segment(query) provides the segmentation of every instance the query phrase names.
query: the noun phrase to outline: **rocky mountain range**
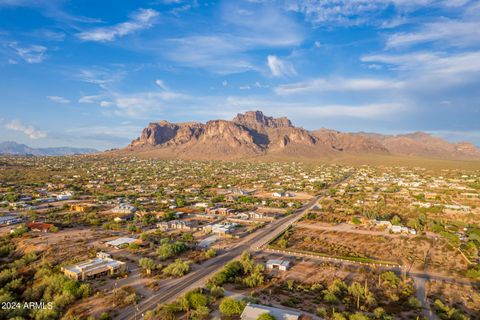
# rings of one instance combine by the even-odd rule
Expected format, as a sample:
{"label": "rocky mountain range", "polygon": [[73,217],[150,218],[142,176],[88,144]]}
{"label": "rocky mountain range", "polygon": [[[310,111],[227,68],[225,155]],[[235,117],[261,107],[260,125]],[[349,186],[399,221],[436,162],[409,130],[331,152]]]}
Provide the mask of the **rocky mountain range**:
{"label": "rocky mountain range", "polygon": [[319,158],[323,157],[330,158],[346,154],[371,154],[415,156],[432,158],[453,159],[480,159],[480,150],[471,143],[450,143],[440,138],[421,132],[399,135],[386,135],[371,133],[349,133],[328,129],[309,131],[293,125],[290,120],[284,117],[276,118],[266,116],[260,111],[250,111],[243,114],[238,114],[232,121],[222,120],[212,120],[205,123],[192,122],[176,123],[165,121],[150,123],[142,132],[140,136],[127,147],[116,152],[142,155],[161,158],[200,159],[234,159],[258,157],[267,155],[284,157]]}
{"label": "rocky mountain range", "polygon": [[88,148],[78,148],[64,147],[42,148],[33,148],[28,146],[24,144],[20,144],[12,141],[0,142],[0,154],[19,155],[47,156],[59,156],[70,155],[87,154],[99,152],[97,150]]}

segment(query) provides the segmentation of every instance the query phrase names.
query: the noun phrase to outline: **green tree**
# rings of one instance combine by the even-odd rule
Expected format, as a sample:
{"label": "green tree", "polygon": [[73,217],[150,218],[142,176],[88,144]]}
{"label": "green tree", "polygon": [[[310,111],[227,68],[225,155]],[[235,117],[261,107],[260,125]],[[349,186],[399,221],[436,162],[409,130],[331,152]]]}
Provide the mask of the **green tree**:
{"label": "green tree", "polygon": [[245,303],[241,301],[235,300],[236,299],[225,297],[227,298],[223,298],[219,306],[220,311],[223,315],[228,316],[240,315],[243,311],[245,307]]}
{"label": "green tree", "polygon": [[413,309],[419,309],[421,306],[420,302],[417,298],[413,297],[411,297],[408,301],[408,305]]}
{"label": "green tree", "polygon": [[386,271],[388,272],[385,272],[380,275],[380,279],[381,283],[391,288],[397,288],[399,285],[401,281],[401,280],[395,273],[391,271]]}
{"label": "green tree", "polygon": [[209,249],[204,252],[204,255],[207,260],[208,259],[212,258],[216,256],[216,251],[213,249]]}
{"label": "green tree", "polygon": [[181,259],[176,259],[174,262],[166,266],[163,270],[163,274],[167,276],[180,277],[188,273],[190,269],[190,261],[185,261]]}
{"label": "green tree", "polygon": [[327,316],[327,310],[323,307],[317,307],[315,312],[317,316],[321,317],[322,318],[326,318]]}
{"label": "green tree", "polygon": [[207,305],[208,303],[208,297],[205,295],[199,292],[195,291],[191,291],[187,293],[181,298],[180,304],[183,310],[185,311],[189,311],[193,309],[198,309],[199,307],[203,307]]}
{"label": "green tree", "polygon": [[156,269],[156,265],[154,261],[152,259],[148,258],[141,258],[139,261],[139,263],[140,267],[144,270],[147,275],[150,275],[152,271]]}
{"label": "green tree", "polygon": [[223,288],[219,286],[213,285],[210,289],[210,294],[215,298],[223,297],[224,295],[224,290]]}
{"label": "green tree", "polygon": [[191,312],[190,318],[193,320],[201,320],[209,318],[210,310],[207,306],[201,306]]}
{"label": "green tree", "polygon": [[249,252],[245,251],[241,254],[240,262],[242,265],[244,273],[247,273],[245,274],[252,272],[255,266],[255,264]]}
{"label": "green tree", "polygon": [[264,278],[263,273],[264,269],[263,265],[259,264],[256,264],[250,275],[245,278],[244,279],[244,284],[249,287],[251,288],[256,287],[264,283]]}

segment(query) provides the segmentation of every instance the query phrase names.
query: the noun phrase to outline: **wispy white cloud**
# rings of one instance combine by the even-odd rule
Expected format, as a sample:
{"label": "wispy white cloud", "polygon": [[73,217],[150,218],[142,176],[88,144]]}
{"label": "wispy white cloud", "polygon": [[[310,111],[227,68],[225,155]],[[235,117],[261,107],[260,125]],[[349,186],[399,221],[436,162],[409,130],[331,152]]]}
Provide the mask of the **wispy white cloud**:
{"label": "wispy white cloud", "polygon": [[100,88],[108,90],[111,85],[121,80],[125,76],[126,72],[120,69],[118,70],[113,70],[106,68],[94,68],[87,69],[82,69],[73,71],[74,74],[73,77],[83,82],[98,85]]}
{"label": "wispy white cloud", "polygon": [[339,91],[366,91],[375,90],[398,89],[403,88],[405,84],[400,81],[386,79],[364,78],[345,78],[337,77],[335,78],[321,78],[315,79],[305,82],[300,82],[281,85],[275,88],[275,92],[280,95],[285,95],[312,92]]}
{"label": "wispy white cloud", "polygon": [[101,101],[100,104],[100,106],[105,108],[109,107],[113,105],[113,102],[109,101]]}
{"label": "wispy white cloud", "polygon": [[13,42],[8,46],[14,50],[15,54],[21,58],[28,63],[32,64],[41,63],[46,58],[45,54],[47,50],[47,47],[39,45],[32,45],[25,47],[19,46],[17,42]]}
{"label": "wispy white cloud", "polygon": [[[354,1],[348,0],[287,0],[281,1],[286,9],[292,11],[301,13],[305,16],[306,20],[314,24],[343,27],[362,25],[377,25],[381,27],[388,27],[385,23],[385,12],[392,9],[398,14],[402,14],[415,11],[419,9],[432,8],[449,9],[464,6],[469,0],[358,0]],[[390,21],[390,24],[398,25],[404,22],[402,17]]]}
{"label": "wispy white cloud", "polygon": [[255,87],[260,88],[268,88],[271,86],[264,84],[263,84],[258,81],[256,81],[254,85]]}
{"label": "wispy white cloud", "polygon": [[158,78],[155,82],[155,84],[161,88],[161,89],[165,90],[169,90],[167,86],[166,85],[163,80],[159,79]]}
{"label": "wispy white cloud", "polygon": [[269,55],[267,58],[267,64],[273,76],[278,77],[287,76],[291,76],[296,74],[296,70],[290,62],[282,60],[281,59],[274,55]]}
{"label": "wispy white cloud", "polygon": [[97,104],[101,107],[106,108],[111,106],[115,104],[111,101],[106,99],[110,99],[110,94],[106,93],[102,94],[96,95],[89,95],[83,96],[77,101],[80,103],[93,104]]}
{"label": "wispy white cloud", "polygon": [[447,76],[464,75],[471,73],[476,73],[480,71],[480,51],[473,51],[453,54],[438,52],[414,52],[402,54],[388,54],[368,55],[361,58],[362,62],[372,62],[390,65],[400,70],[405,71],[413,72],[419,75],[442,75],[445,80]]}
{"label": "wispy white cloud", "polygon": [[370,24],[374,21],[373,17],[378,17],[389,4],[388,1],[370,0],[349,1],[345,0],[329,0],[325,1],[319,0],[298,0],[296,1],[285,1],[285,5],[288,10],[299,12],[305,15],[306,19],[311,22],[317,24],[330,24],[335,23],[340,26],[343,25],[356,25],[368,23]]}
{"label": "wispy white cloud", "polygon": [[418,30],[410,32],[400,32],[392,34],[387,38],[386,49],[407,47],[413,45],[431,42],[441,42],[442,46],[450,45],[453,46],[467,47],[473,45],[478,45],[480,42],[480,22],[477,18],[475,21],[462,21],[442,19],[440,20],[422,25]]}
{"label": "wispy white cloud", "polygon": [[78,33],[77,37],[85,41],[90,41],[105,42],[112,41],[119,37],[122,37],[135,32],[152,27],[154,25],[155,21],[159,14],[156,10],[150,9],[140,9],[133,13],[128,21],[111,26],[96,28]]}
{"label": "wispy white cloud", "polygon": [[70,100],[60,96],[47,96],[48,99],[54,102],[60,103],[62,104],[66,104],[70,103]]}
{"label": "wispy white cloud", "polygon": [[34,126],[30,125],[26,125],[17,120],[13,120],[11,121],[6,123],[5,127],[10,130],[22,132],[30,138],[33,139],[38,139],[45,138],[47,137],[47,133],[43,131],[37,130]]}
{"label": "wispy white cloud", "polygon": [[86,103],[90,104],[97,103],[101,98],[102,100],[103,95],[87,95],[80,97],[78,101],[80,103]]}

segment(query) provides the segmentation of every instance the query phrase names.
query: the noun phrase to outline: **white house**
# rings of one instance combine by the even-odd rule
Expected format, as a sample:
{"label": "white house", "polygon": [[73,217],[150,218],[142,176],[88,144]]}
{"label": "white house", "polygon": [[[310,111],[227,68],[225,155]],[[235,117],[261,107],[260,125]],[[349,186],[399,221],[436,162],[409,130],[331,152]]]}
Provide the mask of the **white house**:
{"label": "white house", "polygon": [[271,259],[267,261],[266,266],[269,270],[277,269],[281,271],[287,271],[287,270],[290,266],[290,262],[285,260],[284,260]]}
{"label": "white house", "polygon": [[119,248],[125,247],[133,243],[138,241],[137,239],[125,237],[121,237],[111,241],[106,242],[105,244],[108,246],[114,247],[117,249],[121,249]]}
{"label": "white house", "polygon": [[64,193],[57,195],[56,198],[59,202],[60,201],[68,200],[73,196],[71,192],[64,192]]}
{"label": "white house", "polygon": [[129,204],[124,203],[120,203],[120,204],[113,208],[112,211],[114,213],[127,214],[134,213],[137,209],[133,206]]}
{"label": "white house", "polygon": [[259,316],[265,313],[272,315],[275,319],[280,320],[299,320],[302,314],[301,312],[290,310],[273,307],[266,306],[257,304],[253,304],[249,303],[245,308],[242,313],[240,319],[243,320],[257,320]]}

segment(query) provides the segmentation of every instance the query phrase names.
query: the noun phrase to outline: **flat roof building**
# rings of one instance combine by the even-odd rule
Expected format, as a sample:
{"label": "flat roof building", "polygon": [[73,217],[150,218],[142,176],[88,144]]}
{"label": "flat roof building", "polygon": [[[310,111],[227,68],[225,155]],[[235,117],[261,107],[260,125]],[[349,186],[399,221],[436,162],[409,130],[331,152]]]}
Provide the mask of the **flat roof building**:
{"label": "flat roof building", "polygon": [[240,319],[243,320],[257,320],[260,315],[267,313],[271,315],[278,320],[299,320],[301,316],[301,312],[290,310],[273,307],[266,306],[257,304],[249,304],[245,308],[242,313]]}
{"label": "flat roof building", "polygon": [[108,275],[119,275],[129,270],[125,262],[118,261],[111,258],[111,256],[105,253],[99,252],[96,258],[91,259],[72,265],[61,268],[65,275],[74,280],[81,281],[95,278]]}
{"label": "flat roof building", "polygon": [[290,266],[290,262],[285,260],[273,259],[271,259],[267,261],[266,265],[267,269],[271,270],[276,269],[283,271],[286,271]]}
{"label": "flat roof building", "polygon": [[137,239],[125,237],[121,237],[114,240],[109,241],[105,243],[108,246],[114,247],[118,249],[125,247],[132,243],[137,242]]}

